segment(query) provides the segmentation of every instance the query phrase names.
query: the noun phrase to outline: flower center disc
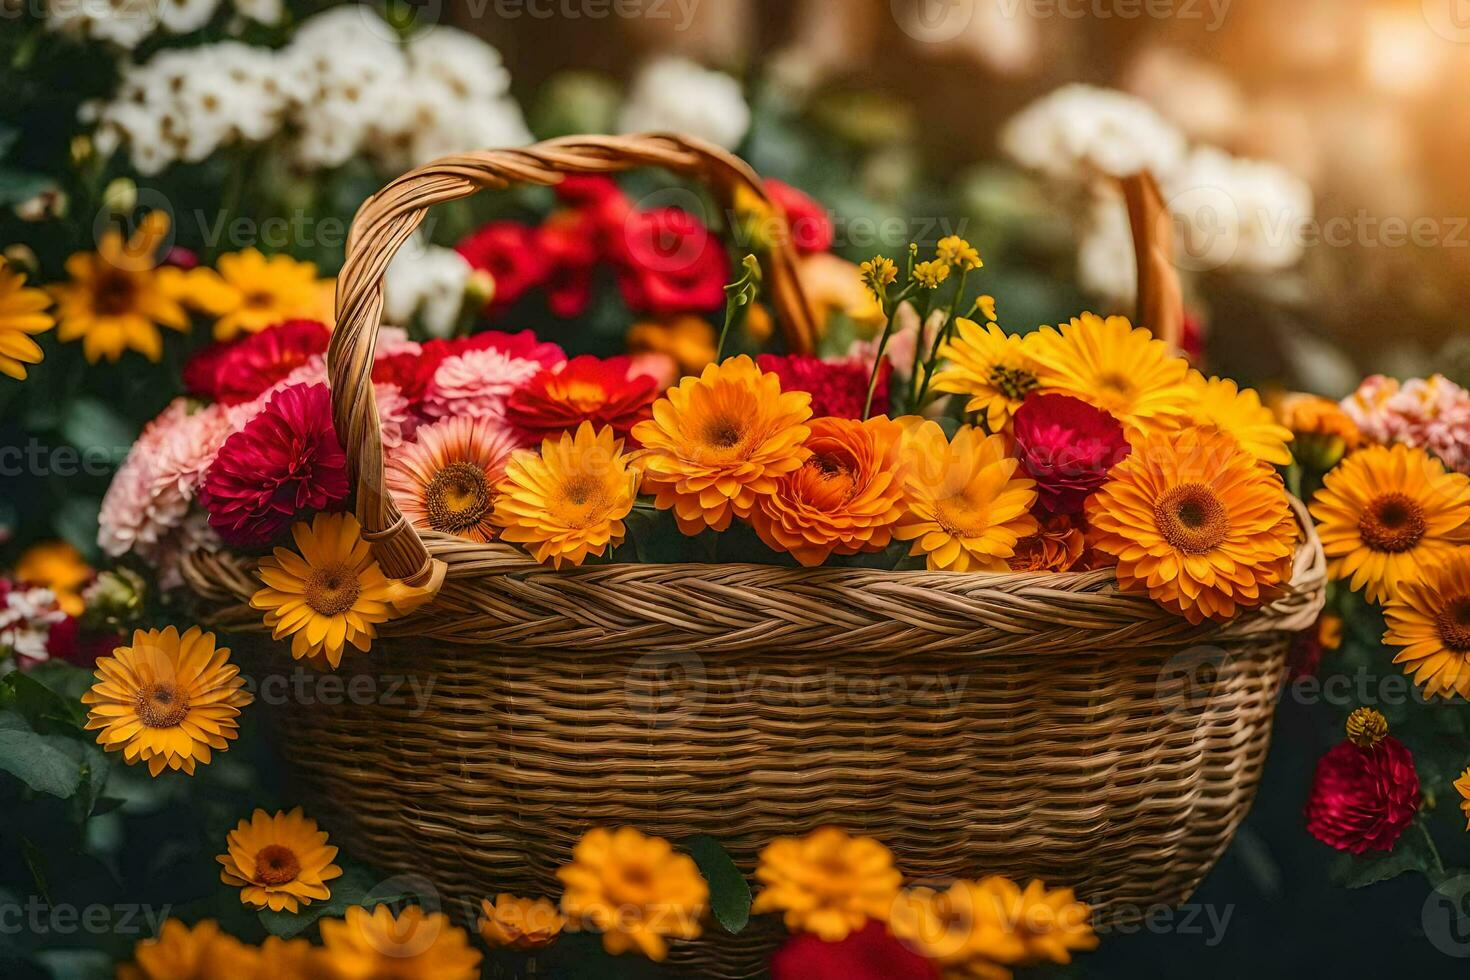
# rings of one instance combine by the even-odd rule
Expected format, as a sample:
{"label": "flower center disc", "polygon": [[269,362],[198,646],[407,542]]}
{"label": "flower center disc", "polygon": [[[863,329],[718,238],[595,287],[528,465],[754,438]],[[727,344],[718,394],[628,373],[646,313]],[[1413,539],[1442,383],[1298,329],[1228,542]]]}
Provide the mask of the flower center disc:
{"label": "flower center disc", "polygon": [[1436,619],[1436,629],[1446,648],[1455,653],[1470,653],[1470,596],[1461,596],[1452,601],[1449,605]]}
{"label": "flower center disc", "polygon": [[344,565],[338,564],[315,569],[307,582],[306,599],[311,608],[321,615],[332,616],[341,614],[352,608],[360,594],[361,589],[355,575]]}
{"label": "flower center disc", "polygon": [[98,281],[94,291],[94,306],[98,313],[109,316],[119,316],[128,312],[133,308],[135,299],[135,285],[132,277],[118,270],[105,275]]}
{"label": "flower center disc", "polygon": [[431,528],[448,533],[456,533],[478,526],[493,506],[494,495],[483,469],[473,463],[462,461],[451,464],[436,474],[425,493],[425,507]]}
{"label": "flower center disc", "polygon": [[1171,489],[1155,505],[1155,514],[1158,532],[1176,550],[1190,554],[1204,553],[1218,546],[1228,534],[1230,526],[1227,510],[1215,491],[1203,484],[1187,483]]}
{"label": "flower center disc", "polygon": [[1427,529],[1423,507],[1404,493],[1390,493],[1375,498],[1365,509],[1359,521],[1359,528],[1362,539],[1371,549],[1383,552],[1398,553],[1410,550],[1418,544]]}
{"label": "flower center disc", "polygon": [[291,849],[277,844],[271,844],[263,848],[257,853],[255,861],[255,878],[262,884],[269,886],[280,886],[295,880],[301,870],[299,860]]}
{"label": "flower center disc", "polygon": [[186,694],[173,684],[160,682],[146,686],[140,690],[137,696],[137,713],[140,720],[150,728],[171,728],[176,726],[189,714],[190,702]]}
{"label": "flower center disc", "polygon": [[991,368],[989,381],[992,387],[1008,398],[1014,400],[1024,399],[1027,394],[1036,388],[1038,383],[1034,375],[1029,371],[1003,364],[996,364]]}

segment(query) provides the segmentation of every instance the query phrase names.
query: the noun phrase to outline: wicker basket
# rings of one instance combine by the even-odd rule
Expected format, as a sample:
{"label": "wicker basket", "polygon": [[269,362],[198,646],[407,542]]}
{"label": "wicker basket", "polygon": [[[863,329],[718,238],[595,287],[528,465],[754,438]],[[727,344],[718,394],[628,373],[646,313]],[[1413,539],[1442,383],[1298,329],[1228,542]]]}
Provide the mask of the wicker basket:
{"label": "wicker basket", "polygon": [[[833,823],[886,841],[910,880],[998,872],[1071,884],[1109,916],[1186,899],[1220,855],[1250,805],[1268,745],[1274,704],[1292,634],[1313,624],[1323,600],[1324,557],[1304,515],[1293,580],[1283,598],[1224,627],[1193,627],[1143,597],[1118,593],[1111,572],[995,575],[733,565],[604,565],[552,572],[509,547],[414,531],[382,490],[383,460],[369,376],[385,265],[433,204],[513,180],[552,183],[564,172],[608,172],[648,163],[704,177],[720,195],[761,186],[744,164],[706,145],[675,137],[571,138],[520,150],[453,157],[396,180],[359,212],[339,286],[339,317],[330,355],[336,421],[353,465],[357,512],[387,573],[439,586],[431,607],[390,627],[361,670],[433,681],[427,703],[291,707],[282,712],[283,743],[317,815],[346,849],[388,870],[424,873],[448,896],[472,900],[504,890],[535,896],[560,893],[554,872],[588,826],[629,824],[672,839],[703,832],[720,839],[747,870],[769,839]],[[258,586],[247,558],[201,552],[185,557],[183,573],[225,627],[261,628],[245,601]],[[676,947],[672,959],[705,977],[756,977],[778,931],[762,922],[738,938],[716,934]],[[789,346],[806,348],[812,332],[788,251],[776,249],[768,276]]]}

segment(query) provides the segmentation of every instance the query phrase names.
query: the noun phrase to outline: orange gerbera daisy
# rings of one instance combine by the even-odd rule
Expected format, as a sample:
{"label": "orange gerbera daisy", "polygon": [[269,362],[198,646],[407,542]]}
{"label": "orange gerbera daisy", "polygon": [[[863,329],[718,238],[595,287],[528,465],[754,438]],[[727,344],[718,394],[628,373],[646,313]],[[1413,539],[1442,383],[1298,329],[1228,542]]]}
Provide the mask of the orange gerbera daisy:
{"label": "orange gerbera daisy", "polygon": [[13,570],[14,578],[21,582],[41,586],[52,591],[60,608],[70,616],[81,616],[85,608],[85,602],[81,593],[82,587],[94,578],[96,573],[74,546],[62,540],[51,540],[37,543],[26,550],[17,561]]}
{"label": "orange gerbera daisy", "polygon": [[996,323],[989,323],[983,328],[970,319],[956,319],[957,336],[941,345],[939,354],[949,362],[933,376],[932,386],[937,391],[968,395],[965,411],[981,414],[991,432],[1000,432],[1008,426],[1012,414],[1038,385],[1036,365],[1029,354],[1028,345],[1020,336],[1006,334]]}
{"label": "orange gerbera daisy", "polygon": [[325,313],[331,309],[314,263],[300,261],[282,254],[268,256],[253,247],[220,256],[214,270],[199,268],[189,274],[190,293],[193,303],[217,318],[214,328],[215,340],[225,341],[293,319],[331,320]]}
{"label": "orange gerbera daisy", "polygon": [[1176,429],[1190,417],[1193,396],[1187,384],[1188,364],[1183,358],[1173,356],[1166,345],[1143,328],[1134,328],[1126,317],[1112,316],[1104,319],[1092,313],[1085,313],[1056,329],[1044,326],[1029,343],[1029,351],[1037,364],[1037,380],[1042,391],[1071,395],[1105,410],[1123,423],[1131,437]]}
{"label": "orange gerbera daisy", "polygon": [[1332,579],[1347,579],[1355,592],[1366,588],[1367,598],[1377,603],[1393,598],[1402,583],[1421,580],[1426,570],[1449,557],[1453,549],[1470,540],[1470,478],[1447,471],[1440,462],[1422,450],[1399,444],[1389,447],[1374,445],[1353,453],[1326,475],[1310,507],[1329,563],[1328,570]]}
{"label": "orange gerbera daisy", "polygon": [[540,453],[523,449],[513,454],[500,485],[493,518],[506,541],[524,544],[536,560],[559,568],[564,563],[579,565],[590,555],[600,556],[622,543],[625,533],[624,519],[631,511],[638,492],[638,475],[609,426],[597,431],[586,421],[576,431],[544,440]]}
{"label": "orange gerbera daisy", "polygon": [[1356,424],[1337,402],[1313,394],[1290,393],[1272,404],[1279,422],[1294,434],[1294,455],[1305,465],[1323,472],[1332,468],[1349,452],[1359,447],[1363,441],[1361,432]]}
{"label": "orange gerbera daisy", "polygon": [[523,951],[541,948],[552,943],[565,927],[565,920],[552,902],[546,899],[521,898],[502,892],[494,902],[483,900],[479,932],[486,943],[493,948],[506,948]]}
{"label": "orange gerbera daisy", "polygon": [[240,887],[242,903],[256,907],[296,913],[301,905],[330,898],[330,890],[325,883],[342,875],[341,868],[331,863],[339,849],[327,844],[328,836],[297,807],[289,813],[279,812],[272,816],[257,808],[250,819],[241,821],[227,836],[227,852],[215,858],[222,866],[221,879],[224,884]]}
{"label": "orange gerbera daisy", "polygon": [[763,887],[752,904],[752,913],[781,912],[788,930],[811,932],[826,942],[839,942],[871,920],[887,921],[903,878],[893,864],[893,855],[883,843],[867,837],[854,837],[830,825],[802,837],[779,837],[766,846],[760,854],[755,876]]}
{"label": "orange gerbera daisy", "polygon": [[27,377],[27,365],[40,363],[43,357],[42,350],[31,337],[51,329],[56,322],[46,311],[52,304],[51,298],[43,289],[27,287],[25,274],[14,268],[4,259],[0,259],[0,373],[20,381]]}
{"label": "orange gerbera daisy", "polygon": [[1403,648],[1394,659],[1431,695],[1470,697],[1470,548],[1463,548],[1423,568],[1421,580],[1404,582],[1384,608],[1386,627],[1384,643]]}
{"label": "orange gerbera daisy", "polygon": [[418,428],[414,441],[398,448],[388,461],[384,478],[401,512],[414,525],[486,543],[496,537],[492,519],[496,498],[496,488],[518,443],[512,432],[486,417],[457,417]]}
{"label": "orange gerbera daisy", "polygon": [[692,314],[683,314],[660,320],[639,321],[632,326],[626,335],[626,345],[631,354],[662,354],[673,359],[682,373],[698,372],[711,362],[717,354],[715,330],[706,319]]}
{"label": "orange gerbera daisy", "polygon": [[707,366],[699,378],[686,378],[653,406],[653,418],[636,424],[631,434],[645,448],[639,458],[645,489],[653,492],[658,509],[672,509],[681,531],[695,536],[707,527],[724,531],[734,516],[749,518],[759,496],[773,493],[780,478],[798,469],[812,452],[803,445],[809,434],[810,396],[807,392],[782,392],[776,374],[761,372],[752,359],[744,355]]}
{"label": "orange gerbera daisy", "polygon": [[1121,590],[1145,590],[1160,604],[1197,624],[1207,619],[1229,620],[1241,609],[1256,607],[1274,596],[1290,576],[1297,533],[1284,486],[1275,471],[1262,466],[1229,435],[1211,428],[1156,435],[1140,443],[1129,457],[1109,471],[1109,480],[1086,503],[1091,547],[1115,561]]}
{"label": "orange gerbera daisy", "polygon": [[773,493],[761,497],[750,519],[761,539],[773,550],[791,552],[803,566],[821,565],[832,553],[847,555],[881,550],[891,542],[893,524],[905,513],[901,449],[903,428],[884,417],[860,421],[844,418],[819,418],[812,421],[806,446],[813,454],[796,470],[780,479]]}
{"label": "orange gerbera daisy", "polygon": [[135,944],[133,963],[118,965],[117,980],[191,980],[195,978],[244,978],[256,976],[261,963],[259,951],[222,932],[216,922],[205,919],[192,928],[172,917],[164,922],[158,936]]}
{"label": "orange gerbera daisy", "polygon": [[1038,524],[1030,512],[1037,498],[1034,480],[1016,477],[1020,462],[1009,455],[1005,435],[986,436],[979,428],[961,427],[950,441],[936,422],[926,421],[908,430],[904,444],[906,511],[893,532],[897,539],[914,541],[910,555],[926,555],[929,570],[980,571],[1006,571],[1020,539],[1037,532]]}
{"label": "orange gerbera daisy", "polygon": [[209,764],[212,750],[225,750],[238,733],[239,710],[252,702],[237,667],[229,662],[229,649],[215,646],[215,635],[193,627],[181,634],[172,626],[163,630],[135,631],[131,646],[117,648],[111,656],[100,658],[96,665],[96,682],[80,699],[90,707],[86,729],[100,730],[97,740],[108,751],[121,751],[128,764],[146,763],[154,777],[167,768],[193,774],[197,764]]}
{"label": "orange gerbera daisy", "polygon": [[452,924],[443,912],[425,913],[419,906],[408,906],[396,917],[388,905],[378,905],[371,911],[358,905],[348,909],[344,919],[323,919],[320,929],[323,945],[318,954],[317,967],[322,980],[360,980],[364,978],[384,978],[390,980],[479,980],[482,954],[471,946],[466,931]]}

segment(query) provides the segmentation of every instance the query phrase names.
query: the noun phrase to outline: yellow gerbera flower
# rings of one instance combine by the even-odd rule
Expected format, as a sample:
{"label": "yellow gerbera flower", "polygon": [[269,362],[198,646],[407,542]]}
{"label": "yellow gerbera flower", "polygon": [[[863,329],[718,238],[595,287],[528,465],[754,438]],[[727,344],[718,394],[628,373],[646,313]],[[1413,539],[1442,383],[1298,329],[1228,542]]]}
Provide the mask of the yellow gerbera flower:
{"label": "yellow gerbera flower", "polygon": [[241,821],[227,836],[227,852],[215,858],[222,865],[221,882],[241,888],[241,902],[255,907],[294,913],[314,900],[327,900],[331,893],[325,882],[341,876],[341,868],[331,863],[338,849],[327,844],[328,836],[297,807],[289,813],[279,812],[272,816],[257,808],[250,819]]}
{"label": "yellow gerbera flower", "polygon": [[65,264],[70,281],[48,287],[57,303],[58,339],[65,342],[82,339],[84,357],[94,363],[100,359],[117,360],[129,348],[156,362],[162,358],[162,340],[159,325],[185,333],[190,325],[182,300],[189,294],[184,273],[176,268],[158,266],[158,252],[169,232],[170,222],[166,213],[155,211],[146,215],[126,243],[117,228],[105,232],[95,253],[74,253]]}
{"label": "yellow gerbera flower", "polygon": [[778,479],[800,467],[811,452],[802,445],[809,436],[810,396],[807,392],[782,392],[778,376],[760,371],[752,359],[744,355],[706,366],[699,378],[685,378],[653,406],[653,418],[637,423],[631,436],[644,447],[637,460],[644,473],[644,489],[653,492],[658,509],[672,509],[681,531],[694,536],[707,526],[723,532],[734,517],[748,518],[758,496],[773,492]]}
{"label": "yellow gerbera flower", "polygon": [[1199,372],[1191,370],[1189,374],[1189,386],[1193,395],[1192,418],[1195,423],[1206,422],[1233,436],[1247,452],[1267,463],[1284,466],[1292,463],[1292,454],[1288,446],[1294,437],[1291,430],[1278,424],[1274,413],[1263,405],[1257,392],[1250,388],[1240,389],[1234,380],[1212,377],[1207,380]]}
{"label": "yellow gerbera flower", "polygon": [[165,921],[157,937],[139,942],[135,947],[133,963],[118,965],[117,980],[193,980],[197,978],[246,978],[256,976],[260,966],[259,951],[222,932],[216,922],[206,919],[191,928],[178,920],[171,918]]}
{"label": "yellow gerbera flower", "polygon": [[90,707],[86,729],[101,729],[96,740],[108,751],[121,751],[129,764],[146,763],[154,777],[167,768],[193,774],[196,765],[211,762],[211,749],[224,751],[237,735],[239,710],[253,701],[236,666],[229,662],[229,649],[216,646],[215,635],[193,627],[181,634],[172,625],[164,630],[135,631],[131,647],[121,647],[96,662],[96,682],[80,699]]}
{"label": "yellow gerbera flower", "polygon": [[1417,580],[1405,581],[1384,607],[1386,626],[1383,643],[1403,648],[1394,658],[1431,695],[1470,697],[1470,548],[1461,548],[1450,555],[1425,564]]}
{"label": "yellow gerbera flower", "polygon": [[564,563],[579,565],[590,555],[603,556],[609,547],[621,545],[625,534],[624,518],[631,512],[638,490],[638,475],[609,426],[596,431],[590,422],[582,422],[575,434],[565,433],[545,439],[539,454],[529,450],[517,451],[506,465],[504,478],[498,486],[493,519],[505,541],[524,544],[537,560],[559,568]]}
{"label": "yellow gerbera flower", "polygon": [[197,269],[190,274],[191,298],[200,308],[217,318],[214,328],[215,340],[230,340],[242,334],[254,333],[286,320],[300,318],[323,320],[324,290],[315,263],[299,261],[282,254],[267,256],[253,247],[219,257],[215,270]]}
{"label": "yellow gerbera flower", "polygon": [[61,540],[39,542],[27,549],[16,562],[13,573],[16,580],[46,588],[54,593],[59,607],[70,616],[80,616],[86,605],[79,590],[95,576],[95,571],[73,545]]}
{"label": "yellow gerbera flower", "polygon": [[1109,473],[1109,479],[1086,503],[1090,542],[1096,551],[1115,560],[1119,588],[1125,591],[1146,590],[1156,602],[1198,624],[1206,619],[1229,620],[1241,609],[1257,607],[1274,596],[1291,575],[1297,531],[1280,477],[1241,449],[1233,437],[1212,428],[1160,434],[1145,440]]}
{"label": "yellow gerbera flower", "polygon": [[1467,830],[1470,830],[1470,768],[1466,768],[1454,783],[1454,787],[1462,798],[1460,806],[1467,819]]}
{"label": "yellow gerbera flower", "polygon": [[319,952],[308,940],[301,938],[285,940],[273,935],[267,937],[259,950],[259,980],[305,980],[319,976],[315,966],[319,960]]}
{"label": "yellow gerbera flower", "polygon": [[837,827],[822,827],[803,837],[779,837],[769,843],[760,854],[755,876],[763,887],[751,906],[754,914],[781,912],[788,930],[811,932],[824,941],[835,942],[862,928],[870,920],[887,921],[903,879],[888,848],[873,838],[851,836]]}
{"label": "yellow gerbera flower", "polygon": [[674,851],[668,840],[647,836],[628,826],[615,830],[591,828],[574,847],[572,861],[556,871],[564,886],[561,908],[568,921],[601,932],[605,950],[614,956],[635,949],[657,963],[667,957],[669,938],[692,939],[699,937],[709,898],[708,887],[691,856]]}
{"label": "yellow gerbera flower", "polygon": [[376,625],[404,616],[431,598],[430,590],[387,578],[372,556],[370,546],[361,536],[361,527],[354,515],[318,513],[309,524],[299,521],[292,531],[299,554],[281,546],[259,562],[258,574],[265,587],[253,594],[250,605],[265,612],[264,621],[277,640],[291,635],[293,659],[323,655],[333,669],[339,666],[347,644],[367,653],[376,634]]}
{"label": "yellow gerbera flower", "polygon": [[523,951],[541,948],[555,940],[565,927],[565,919],[552,902],[546,899],[534,900],[501,893],[494,902],[483,899],[479,933],[491,948],[506,948]]}
{"label": "yellow gerbera flower", "polygon": [[1402,583],[1420,581],[1428,569],[1449,557],[1453,549],[1470,539],[1470,478],[1446,470],[1442,464],[1423,450],[1399,444],[1390,447],[1371,446],[1354,453],[1326,475],[1310,507],[1328,560],[1331,578],[1348,580],[1353,591],[1365,590],[1370,601],[1383,602],[1394,597]]}
{"label": "yellow gerbera flower", "polygon": [[929,570],[980,571],[1005,572],[1019,540],[1037,531],[1038,525],[1030,510],[1036,500],[1035,481],[1016,477],[1020,462],[1009,455],[1004,435],[987,436],[974,427],[962,427],[949,442],[937,422],[925,421],[908,429],[904,449],[906,465],[905,485],[907,512],[894,528],[894,538],[913,541],[910,555],[926,555]]}
{"label": "yellow gerbera flower", "polygon": [[1057,329],[1047,326],[1036,333],[1030,351],[1038,365],[1037,378],[1043,391],[1072,395],[1109,412],[1127,427],[1131,437],[1176,429],[1188,419],[1193,401],[1187,382],[1188,364],[1183,358],[1173,356],[1166,345],[1143,328],[1134,328],[1126,318],[1114,315],[1104,319],[1092,313],[1085,313]]}
{"label": "yellow gerbera flower", "polygon": [[320,926],[323,945],[316,959],[322,980],[360,980],[364,978],[391,978],[395,980],[479,980],[482,954],[470,945],[467,931],[452,924],[444,912],[426,914],[419,906],[408,906],[396,918],[388,905],[379,905],[371,911],[361,907],[348,908],[344,919],[325,919]]}
{"label": "yellow gerbera flower", "polygon": [[0,372],[17,380],[24,380],[27,375],[26,365],[40,363],[43,358],[43,351],[31,338],[52,328],[55,324],[54,318],[46,312],[51,305],[51,299],[44,289],[26,287],[26,275],[0,258]]}
{"label": "yellow gerbera flower", "polygon": [[956,336],[940,346],[939,355],[948,362],[932,378],[932,387],[937,391],[968,395],[965,411],[981,414],[991,432],[1000,432],[1007,428],[1014,412],[1037,386],[1037,365],[1028,353],[1031,345],[1021,337],[1007,334],[995,323],[989,323],[983,328],[971,320],[959,317],[956,321]]}

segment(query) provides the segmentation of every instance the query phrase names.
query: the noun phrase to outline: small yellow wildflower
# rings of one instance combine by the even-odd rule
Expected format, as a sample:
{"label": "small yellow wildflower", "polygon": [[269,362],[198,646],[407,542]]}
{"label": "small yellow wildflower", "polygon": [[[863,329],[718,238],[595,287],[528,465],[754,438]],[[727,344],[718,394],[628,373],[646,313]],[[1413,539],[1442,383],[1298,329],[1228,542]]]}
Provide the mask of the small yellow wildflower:
{"label": "small yellow wildflower", "polygon": [[919,263],[914,267],[913,274],[915,280],[923,287],[929,289],[935,289],[947,279],[950,273],[950,266],[938,260]]}
{"label": "small yellow wildflower", "polygon": [[883,256],[876,256],[860,265],[860,273],[864,283],[873,294],[881,299],[884,295],[886,286],[893,283],[897,277],[897,267],[891,259]]}
{"label": "small yellow wildflower", "polygon": [[937,253],[940,261],[968,272],[983,267],[983,263],[976,249],[966,240],[957,235],[943,237],[937,244]]}

